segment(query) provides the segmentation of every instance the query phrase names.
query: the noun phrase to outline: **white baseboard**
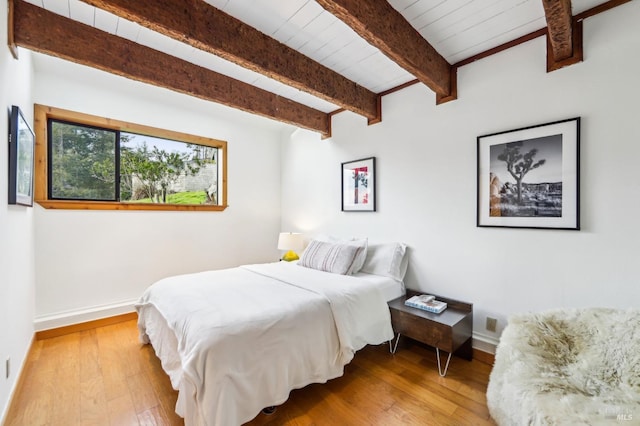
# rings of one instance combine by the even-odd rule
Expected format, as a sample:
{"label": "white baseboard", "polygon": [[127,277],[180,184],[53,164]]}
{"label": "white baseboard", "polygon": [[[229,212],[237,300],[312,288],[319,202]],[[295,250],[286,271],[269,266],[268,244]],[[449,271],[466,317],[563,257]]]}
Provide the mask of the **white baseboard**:
{"label": "white baseboard", "polygon": [[117,303],[97,306],[76,310],[67,311],[49,315],[37,316],[34,321],[35,332],[52,329],[110,317],[128,313],[135,311],[134,305],[138,299],[132,300],[124,301]]}
{"label": "white baseboard", "polygon": [[472,347],[481,351],[496,355],[495,354],[496,348],[499,342],[499,340],[492,336],[485,335],[481,333],[474,332],[472,336]]}

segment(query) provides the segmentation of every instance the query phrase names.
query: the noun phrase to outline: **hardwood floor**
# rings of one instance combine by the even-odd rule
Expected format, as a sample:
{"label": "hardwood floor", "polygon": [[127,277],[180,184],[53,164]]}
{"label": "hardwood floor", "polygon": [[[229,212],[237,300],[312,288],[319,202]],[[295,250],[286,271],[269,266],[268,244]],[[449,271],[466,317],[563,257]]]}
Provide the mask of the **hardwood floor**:
{"label": "hardwood floor", "polygon": [[[183,425],[183,420],[173,412],[178,392],[173,390],[151,346],[138,343],[135,320],[42,340],[35,341],[27,361],[21,383],[15,395],[6,420],[6,426],[69,425]],[[491,366],[475,360],[470,362],[454,356],[445,379],[438,376],[434,350],[406,340],[404,347],[402,340],[396,355],[389,354],[387,345],[363,348],[345,369],[345,375],[324,384],[315,384],[292,392],[289,399],[271,415],[260,414],[248,425],[495,425],[488,415],[485,393]]]}

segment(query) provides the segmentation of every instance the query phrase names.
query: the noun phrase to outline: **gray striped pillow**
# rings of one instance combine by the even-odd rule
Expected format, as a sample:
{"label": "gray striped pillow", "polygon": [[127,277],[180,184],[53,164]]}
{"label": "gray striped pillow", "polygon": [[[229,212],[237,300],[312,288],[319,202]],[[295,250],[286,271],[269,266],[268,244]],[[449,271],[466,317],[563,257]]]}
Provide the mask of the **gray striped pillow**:
{"label": "gray striped pillow", "polygon": [[350,270],[357,256],[363,248],[352,245],[331,243],[312,240],[303,253],[297,265],[322,271],[346,275]]}

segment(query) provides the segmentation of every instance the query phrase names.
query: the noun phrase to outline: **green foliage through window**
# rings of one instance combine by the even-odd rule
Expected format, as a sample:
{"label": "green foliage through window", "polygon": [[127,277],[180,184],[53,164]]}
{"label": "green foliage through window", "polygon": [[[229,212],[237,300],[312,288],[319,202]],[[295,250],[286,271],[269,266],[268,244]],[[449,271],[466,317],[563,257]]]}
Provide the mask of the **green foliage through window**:
{"label": "green foliage through window", "polygon": [[199,204],[219,205],[218,176],[219,148],[184,142],[49,119],[48,123],[49,129],[49,199],[111,201],[140,203]]}
{"label": "green foliage through window", "polygon": [[84,126],[79,126],[62,122],[52,122],[50,134],[50,164],[51,176],[50,197],[58,199],[115,200],[114,183],[116,179],[116,132],[108,130]]}

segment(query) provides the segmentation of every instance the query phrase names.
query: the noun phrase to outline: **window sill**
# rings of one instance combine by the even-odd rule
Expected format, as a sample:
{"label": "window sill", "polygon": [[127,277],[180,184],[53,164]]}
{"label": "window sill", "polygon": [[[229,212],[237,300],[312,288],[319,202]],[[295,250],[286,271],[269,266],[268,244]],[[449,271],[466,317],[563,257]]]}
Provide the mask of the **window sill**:
{"label": "window sill", "polygon": [[223,211],[229,206],[217,205],[203,205],[191,204],[187,205],[175,204],[132,203],[114,202],[61,200],[36,200],[34,201],[46,209],[73,210],[113,210],[136,211]]}

